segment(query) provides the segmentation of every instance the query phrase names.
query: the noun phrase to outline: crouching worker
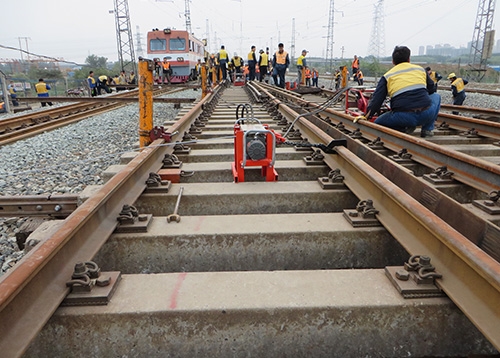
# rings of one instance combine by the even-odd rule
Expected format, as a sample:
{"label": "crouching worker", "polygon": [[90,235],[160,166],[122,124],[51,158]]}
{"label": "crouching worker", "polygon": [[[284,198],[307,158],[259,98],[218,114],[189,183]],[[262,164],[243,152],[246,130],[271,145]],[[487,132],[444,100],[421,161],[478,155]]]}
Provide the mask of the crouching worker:
{"label": "crouching worker", "polygon": [[392,59],[395,66],[381,78],[368,105],[367,112],[364,116],[355,117],[355,123],[361,119],[368,119],[379,111],[388,94],[390,98],[391,111],[384,113],[376,119],[374,123],[410,134],[421,125],[421,137],[433,136],[434,123],[437,118],[441,101],[440,95],[435,92],[435,84],[423,67],[410,63],[410,49],[405,46],[396,46],[392,54]]}
{"label": "crouching worker", "polygon": [[108,76],[104,75],[102,75],[98,77],[97,86],[97,94],[100,95],[101,95],[101,91],[103,90],[107,93],[111,93],[112,92],[109,86],[108,85],[109,81]]}

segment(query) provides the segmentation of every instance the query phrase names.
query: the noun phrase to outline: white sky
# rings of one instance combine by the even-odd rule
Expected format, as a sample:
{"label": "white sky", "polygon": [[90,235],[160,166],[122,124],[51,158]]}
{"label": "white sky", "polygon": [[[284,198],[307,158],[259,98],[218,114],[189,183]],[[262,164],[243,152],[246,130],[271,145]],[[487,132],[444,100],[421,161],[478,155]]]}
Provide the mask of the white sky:
{"label": "white sky", "polygon": [[[310,51],[309,56],[324,56],[326,51],[328,17],[330,0],[190,0],[192,30],[198,38],[207,38],[206,20],[209,19],[211,51],[216,39],[218,47],[223,43],[230,54],[237,52],[245,57],[251,45],[257,45],[257,50],[269,46],[276,48],[279,41],[285,43],[285,49],[289,50],[292,36],[292,19],[295,18],[296,40],[296,57],[303,48]],[[82,63],[89,54],[106,57],[111,61],[117,61],[117,50],[114,15],[108,12],[114,8],[114,0],[1,0],[0,45],[19,48],[19,38],[29,37],[27,41],[30,52],[53,57],[62,57],[66,60]],[[422,45],[449,44],[455,47],[466,46],[472,39],[479,0],[385,0],[385,55],[390,55],[395,45],[406,45],[412,50],[412,54],[418,54],[418,47]],[[355,54],[362,56],[367,55],[373,24],[374,5],[378,0],[335,0],[334,57],[341,57],[344,47],[343,57],[351,58]],[[185,28],[184,0],[128,0],[134,43],[136,39],[136,26],[140,27],[143,48],[146,49],[146,33],[153,28]],[[0,58],[20,58],[20,51],[0,49]],[[26,50],[26,40],[21,39],[21,47]],[[499,16],[497,11],[493,25],[494,30]],[[239,31],[242,23],[243,37]]]}

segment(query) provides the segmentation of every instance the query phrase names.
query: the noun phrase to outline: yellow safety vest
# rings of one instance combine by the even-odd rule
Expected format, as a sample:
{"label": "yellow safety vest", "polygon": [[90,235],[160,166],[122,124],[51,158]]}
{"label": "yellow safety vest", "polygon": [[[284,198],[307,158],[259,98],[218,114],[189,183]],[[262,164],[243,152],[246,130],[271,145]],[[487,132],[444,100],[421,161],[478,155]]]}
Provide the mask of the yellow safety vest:
{"label": "yellow safety vest", "polygon": [[241,67],[241,57],[233,57],[234,66],[237,67]]}
{"label": "yellow safety vest", "polygon": [[288,55],[286,51],[282,51],[284,52],[280,54],[278,50],[275,54],[276,58],[276,64],[282,64],[282,65],[286,64],[286,60],[287,56]]}
{"label": "yellow safety vest", "polygon": [[228,57],[227,51],[226,51],[222,49],[219,52],[219,59],[222,60],[226,59],[227,61]]}
{"label": "yellow safety vest", "polygon": [[387,85],[388,93],[391,98],[405,92],[417,89],[426,88],[426,71],[422,67],[405,62],[403,62],[395,66],[384,75],[387,81]]}
{"label": "yellow safety vest", "polygon": [[457,93],[464,91],[465,87],[465,86],[464,82],[462,78],[458,78],[454,81],[453,81],[451,85],[456,87],[457,91]]}
{"label": "yellow safety vest", "polygon": [[302,55],[297,59],[297,66],[303,66],[303,59],[306,57]]}
{"label": "yellow safety vest", "polygon": [[89,76],[87,79],[90,79],[93,85],[94,83],[95,85],[95,81],[96,82],[94,78]]}
{"label": "yellow safety vest", "polygon": [[40,94],[48,93],[47,86],[46,88],[46,83],[42,82],[38,82],[35,86],[36,91],[39,95]]}
{"label": "yellow safety vest", "polygon": [[107,82],[107,76],[106,75],[102,75],[98,77],[101,82],[103,82],[105,79]]}
{"label": "yellow safety vest", "polygon": [[263,66],[268,66],[269,61],[268,59],[268,55],[266,53],[262,53],[260,57],[261,57],[260,65]]}
{"label": "yellow safety vest", "polygon": [[248,55],[248,60],[254,60],[254,56],[255,52],[254,51],[250,51]]}
{"label": "yellow safety vest", "polygon": [[433,82],[437,83],[436,73],[435,71],[431,71],[431,74],[430,72],[429,76],[433,81]]}

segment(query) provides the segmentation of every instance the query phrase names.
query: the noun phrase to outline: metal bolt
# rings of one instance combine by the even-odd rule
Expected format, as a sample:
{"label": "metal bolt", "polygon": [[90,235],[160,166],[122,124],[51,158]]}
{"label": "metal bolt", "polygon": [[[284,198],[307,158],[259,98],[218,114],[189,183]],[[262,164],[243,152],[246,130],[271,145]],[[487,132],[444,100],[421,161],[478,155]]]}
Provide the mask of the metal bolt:
{"label": "metal bolt", "polygon": [[431,260],[429,256],[422,255],[421,257],[420,255],[419,261],[420,265],[425,266],[429,266]]}
{"label": "metal bolt", "polygon": [[37,205],[36,208],[37,211],[42,211],[43,207],[41,205]]}
{"label": "metal bolt", "polygon": [[401,269],[402,270],[397,270],[395,273],[396,278],[403,281],[408,281],[410,276],[409,272],[405,270]]}
{"label": "metal bolt", "polygon": [[60,205],[56,205],[54,208],[55,211],[58,212],[62,210],[62,207]]}

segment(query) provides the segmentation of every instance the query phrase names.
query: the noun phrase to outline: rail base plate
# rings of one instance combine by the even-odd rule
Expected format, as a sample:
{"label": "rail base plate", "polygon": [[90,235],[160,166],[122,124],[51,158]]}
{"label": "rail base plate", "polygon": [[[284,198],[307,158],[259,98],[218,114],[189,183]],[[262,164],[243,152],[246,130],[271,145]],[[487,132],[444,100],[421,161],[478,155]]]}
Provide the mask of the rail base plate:
{"label": "rail base plate", "polygon": [[318,178],[318,181],[323,190],[338,189],[344,189],[347,187],[343,184],[345,183],[337,182],[331,182],[328,177],[322,177]]}
{"label": "rail base plate", "polygon": [[424,174],[423,177],[426,180],[430,182],[435,185],[439,185],[450,184],[454,183],[454,180],[451,178],[447,179],[437,178],[432,177],[431,174]]}
{"label": "rail base plate", "polygon": [[500,213],[500,206],[497,205],[493,202],[489,200],[473,200],[473,205],[477,207],[491,215],[499,215]]}
{"label": "rail base plate", "polygon": [[161,183],[161,185],[157,187],[146,187],[146,188],[143,193],[148,194],[164,193],[168,193],[171,187],[171,183],[173,183],[169,180],[162,180]]}
{"label": "rail base plate", "polygon": [[423,298],[442,297],[446,296],[444,292],[434,284],[417,284],[411,276],[416,274],[412,271],[408,272],[410,274],[410,278],[405,281],[401,280],[396,277],[396,271],[404,270],[404,266],[386,266],[385,269],[385,273],[391,282],[404,298]]}
{"label": "rail base plate", "polygon": [[381,223],[375,218],[364,218],[355,210],[344,210],[343,215],[350,224],[354,227],[374,227],[381,226]]}
{"label": "rail base plate", "polygon": [[117,226],[114,232],[115,233],[146,233],[150,224],[152,220],[153,215],[151,214],[145,214],[145,220],[142,221],[138,220],[132,224],[121,224]]}
{"label": "rail base plate", "polygon": [[90,292],[80,292],[76,293],[72,292],[62,301],[61,306],[82,306],[107,305],[111,299],[116,289],[121,278],[121,271],[112,271],[110,272],[102,272],[99,278],[109,277],[111,282],[108,286],[103,286],[103,287],[95,285]]}

